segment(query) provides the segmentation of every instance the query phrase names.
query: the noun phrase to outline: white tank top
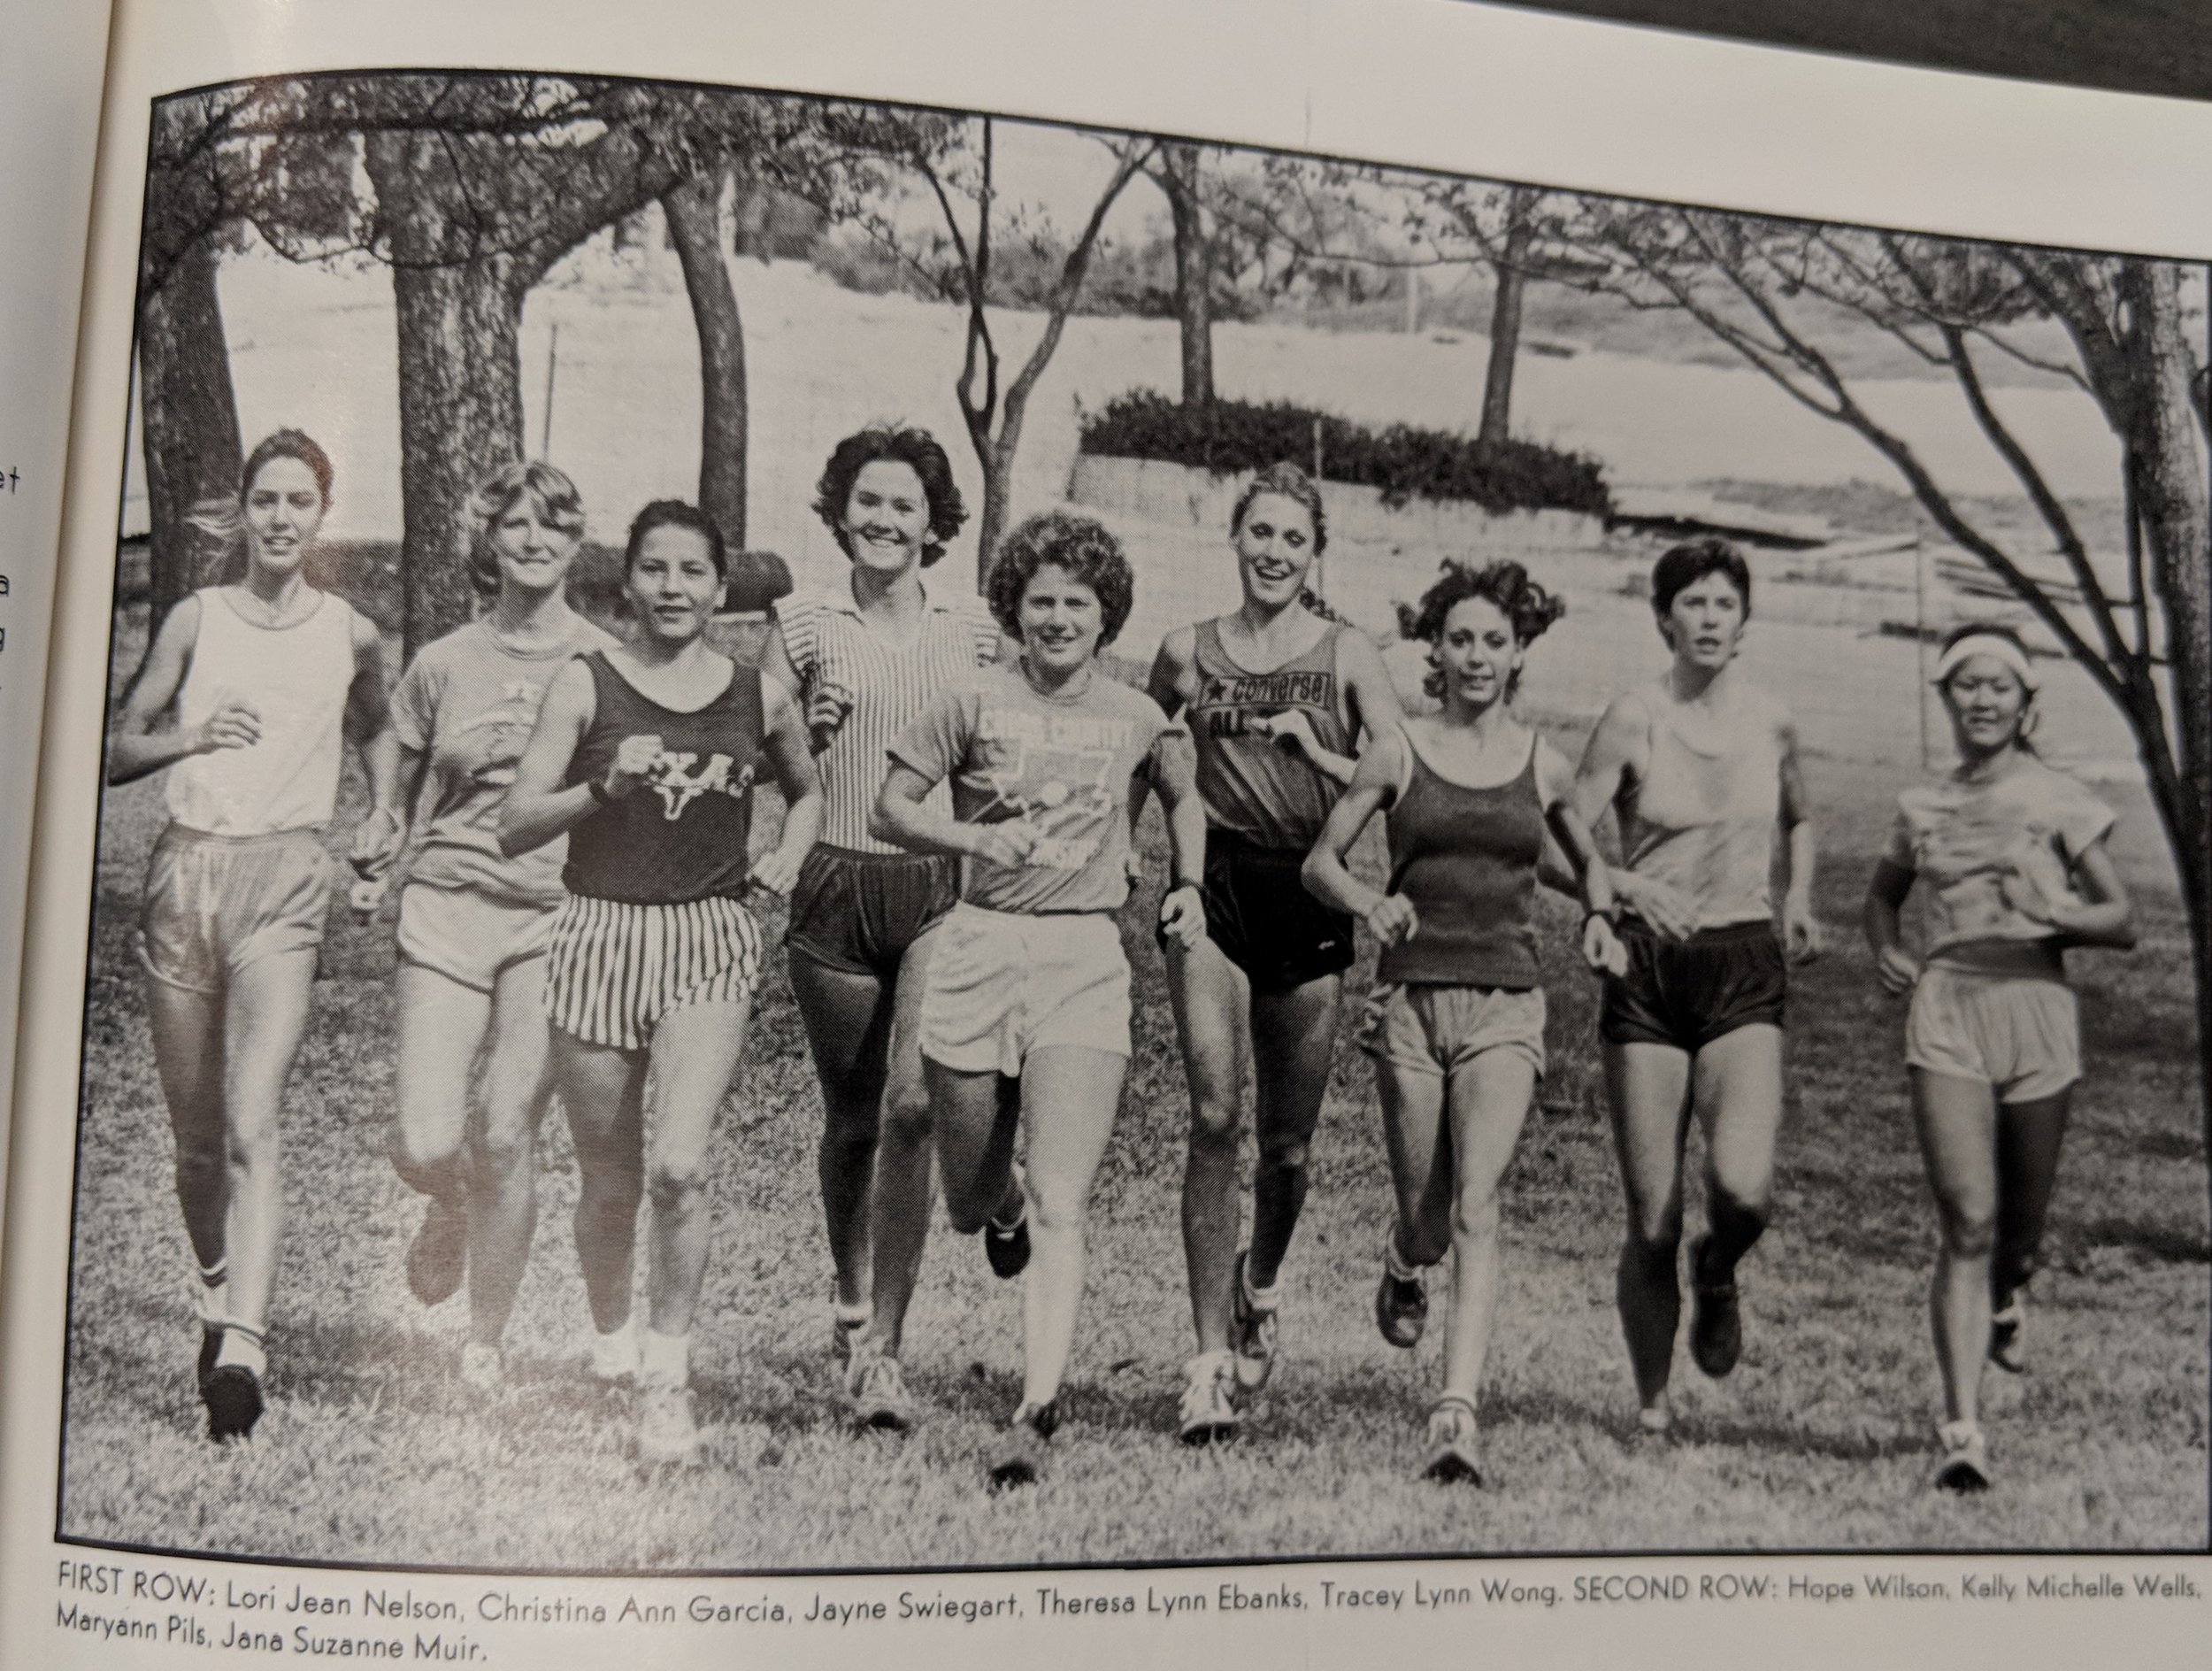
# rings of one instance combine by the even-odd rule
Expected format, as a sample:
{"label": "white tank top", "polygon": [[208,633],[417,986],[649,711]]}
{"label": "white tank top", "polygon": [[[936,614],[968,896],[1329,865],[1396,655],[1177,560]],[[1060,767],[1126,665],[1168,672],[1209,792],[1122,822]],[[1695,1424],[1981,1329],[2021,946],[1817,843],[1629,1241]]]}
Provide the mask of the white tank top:
{"label": "white tank top", "polygon": [[1781,753],[1775,710],[1755,692],[1744,692],[1733,733],[1717,753],[1686,735],[1672,720],[1671,701],[1656,690],[1642,696],[1650,720],[1650,757],[1640,780],[1622,808],[1621,837],[1629,870],[1671,884],[1694,901],[1698,929],[1767,920],[1773,914],[1770,881],[1780,814]]}
{"label": "white tank top", "polygon": [[277,630],[247,622],[219,588],[197,591],[199,621],[191,661],[175,703],[180,728],[197,726],[227,697],[241,698],[258,712],[262,731],[257,743],[187,757],[170,766],[165,784],[170,816],[178,825],[202,833],[241,837],[326,825],[333,815],[342,760],[344,714],[356,669],[351,607],[326,592],[305,620]]}

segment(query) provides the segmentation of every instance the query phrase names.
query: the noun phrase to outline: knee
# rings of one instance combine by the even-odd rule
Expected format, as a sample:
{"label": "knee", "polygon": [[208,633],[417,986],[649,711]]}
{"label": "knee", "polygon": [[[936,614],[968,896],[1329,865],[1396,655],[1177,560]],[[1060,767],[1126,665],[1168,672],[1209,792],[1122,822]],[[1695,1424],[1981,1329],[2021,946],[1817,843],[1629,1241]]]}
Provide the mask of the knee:
{"label": "knee", "polygon": [[534,1157],[534,1144],[526,1121],[509,1121],[495,1118],[488,1120],[482,1131],[471,1136],[469,1147],[472,1183],[495,1184],[526,1168]]}
{"label": "knee", "polygon": [[1085,1192],[1071,1183],[1056,1180],[1040,1180],[1032,1174],[1029,1179],[1029,1212],[1033,1227],[1047,1233],[1080,1230],[1086,1213]]}
{"label": "knee", "polygon": [[210,1184],[223,1177],[227,1171],[227,1159],[225,1148],[219,1141],[196,1141],[189,1143],[180,1142],[176,1151],[174,1171],[180,1188],[188,1190],[197,1185]]}
{"label": "knee", "polygon": [[1770,1190],[1770,1178],[1732,1177],[1717,1171],[1708,1181],[1708,1214],[1717,1226],[1740,1227],[1755,1234],[1766,1223]]}
{"label": "knee", "polygon": [[1263,1138],[1260,1146],[1259,1162],[1262,1169],[1279,1174],[1304,1174],[1308,1165],[1310,1141],[1305,1136]]}
{"label": "knee", "polygon": [[1203,1090],[1192,1099],[1189,1142],[1192,1152],[1214,1157],[1226,1154],[1233,1158],[1240,1136],[1239,1108],[1235,1099]]}
{"label": "knee", "polygon": [[427,1134],[410,1130],[403,1126],[395,1131],[391,1149],[393,1162],[403,1174],[435,1171],[449,1166],[456,1157],[457,1144],[434,1139]]}
{"label": "knee", "polygon": [[223,1153],[227,1165],[234,1169],[250,1171],[274,1164],[278,1148],[277,1125],[273,1116],[234,1120],[224,1135]]}
{"label": "knee", "polygon": [[1947,1251],[1955,1258],[1978,1259],[1988,1257],[1995,1247],[1997,1237],[1997,1214],[1993,1200],[1954,1197],[1942,1203],[1941,1213],[1943,1241]]}
{"label": "knee", "polygon": [[656,1159],[649,1169],[645,1183],[657,1214],[679,1215],[688,1213],[698,1204],[703,1186],[700,1166],[695,1162]]}
{"label": "knee", "polygon": [[1682,1235],[1682,1219],[1679,1206],[1669,1204],[1649,1207],[1639,1205],[1632,1208],[1624,1251],[1628,1256],[1647,1264],[1674,1264]]}
{"label": "knee", "polygon": [[1460,1194],[1454,1205],[1452,1225],[1455,1240],[1465,1244],[1479,1244],[1494,1242],[1499,1233],[1501,1218],[1498,1197],[1494,1189],[1477,1194],[1471,1192]]}
{"label": "knee", "polygon": [[918,1146],[929,1141],[933,1131],[931,1106],[925,1085],[919,1083],[895,1086],[886,1094],[882,1109],[882,1141],[906,1146]]}

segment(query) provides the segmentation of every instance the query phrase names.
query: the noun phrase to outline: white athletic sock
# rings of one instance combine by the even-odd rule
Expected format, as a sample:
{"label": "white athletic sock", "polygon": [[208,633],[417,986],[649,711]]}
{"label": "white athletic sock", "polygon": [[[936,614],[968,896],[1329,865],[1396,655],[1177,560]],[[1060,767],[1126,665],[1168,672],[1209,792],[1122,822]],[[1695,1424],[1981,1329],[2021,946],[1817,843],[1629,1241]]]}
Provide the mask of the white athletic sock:
{"label": "white athletic sock", "polygon": [[191,1299],[196,1315],[204,1327],[219,1327],[228,1321],[227,1284],[219,1266],[216,1280],[210,1282],[204,1270],[190,1284]]}
{"label": "white athletic sock", "polygon": [[235,1322],[226,1324],[214,1367],[240,1367],[248,1369],[258,1379],[266,1374],[265,1345],[260,1331]]}
{"label": "white athletic sock", "polygon": [[1393,1280],[1402,1282],[1419,1280],[1421,1269],[1406,1259],[1400,1248],[1399,1228],[1394,1220],[1386,1234],[1385,1251],[1386,1269]]}
{"label": "white athletic sock", "polygon": [[640,1379],[643,1383],[680,1386],[687,1385],[690,1334],[671,1335],[657,1333],[649,1326],[641,1331],[640,1338]]}
{"label": "white athletic sock", "polygon": [[591,1344],[591,1358],[594,1375],[603,1380],[618,1380],[635,1374],[639,1365],[638,1334],[634,1313],[613,1331],[594,1333]]}
{"label": "white athletic sock", "polygon": [[1240,1281],[1246,1305],[1255,1313],[1271,1313],[1279,1309],[1281,1294],[1280,1274],[1276,1282],[1263,1289],[1253,1284],[1249,1279],[1248,1256],[1241,1270]]}

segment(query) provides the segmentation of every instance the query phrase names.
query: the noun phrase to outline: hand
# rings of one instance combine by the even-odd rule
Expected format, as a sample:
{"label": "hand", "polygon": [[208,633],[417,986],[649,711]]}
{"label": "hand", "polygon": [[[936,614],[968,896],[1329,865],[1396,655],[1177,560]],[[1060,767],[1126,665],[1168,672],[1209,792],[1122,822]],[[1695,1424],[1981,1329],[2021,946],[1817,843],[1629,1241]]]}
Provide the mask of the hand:
{"label": "hand", "polygon": [[855,705],[853,694],[843,686],[826,680],[817,683],[806,697],[804,714],[811,751],[818,755],[826,751]]}
{"label": "hand", "polygon": [[388,890],[388,880],[387,876],[372,877],[365,875],[352,882],[349,895],[349,904],[357,919],[365,922],[374,916],[382,905]]}
{"label": "hand", "polygon": [[1162,900],[1159,920],[1161,928],[1171,942],[1186,951],[1194,946],[1206,932],[1205,916],[1201,891],[1195,884],[1186,883],[1170,889]]}
{"label": "hand", "polygon": [[1310,761],[1314,759],[1320,745],[1312,728],[1310,717],[1302,710],[1293,708],[1278,714],[1255,717],[1249,723],[1251,731],[1270,738],[1286,751]]}
{"label": "hand", "polygon": [[1616,870],[1612,874],[1617,897],[1663,938],[1678,941],[1687,940],[1697,928],[1696,905],[1688,894],[1671,884],[1633,873]]}
{"label": "hand", "polygon": [[258,712],[251,704],[234,696],[219,697],[212,712],[195,728],[192,737],[192,752],[199,754],[251,746],[260,741],[262,724]]}
{"label": "hand", "polygon": [[795,885],[804,859],[804,853],[789,853],[780,844],[764,853],[752,864],[747,880],[747,888],[750,890],[780,898],[787,897]]}
{"label": "hand", "polygon": [[1909,994],[1916,983],[1921,972],[1918,963],[1899,945],[1886,945],[1878,953],[1877,965],[1878,975],[1885,991],[1893,997],[1902,997]]}
{"label": "hand", "polygon": [[1825,948],[1825,931],[1814,913],[1810,901],[1786,897],[1783,913],[1783,938],[1786,955],[1791,963],[1803,964],[1817,958]]}
{"label": "hand", "polygon": [[356,827],[349,858],[349,865],[361,879],[380,878],[388,869],[402,844],[403,830],[396,812],[388,805],[375,806]]}
{"label": "hand", "polygon": [[1364,920],[1370,930],[1384,946],[1394,945],[1415,937],[1418,928],[1417,913],[1410,902],[1403,897],[1393,894],[1381,897],[1364,914]]}
{"label": "hand", "polygon": [[1582,954],[1588,967],[1599,974],[1609,974],[1617,978],[1625,976],[1628,969],[1628,952],[1606,918],[1593,914],[1586,920],[1582,940]]}
{"label": "hand", "polygon": [[987,863],[1009,868],[1022,867],[1038,842],[1038,832],[1027,824],[1017,820],[979,827],[972,851],[975,857]]}
{"label": "hand", "polygon": [[657,734],[627,736],[622,740],[602,782],[607,798],[623,797],[646,781],[655,768],[664,751],[662,738]]}

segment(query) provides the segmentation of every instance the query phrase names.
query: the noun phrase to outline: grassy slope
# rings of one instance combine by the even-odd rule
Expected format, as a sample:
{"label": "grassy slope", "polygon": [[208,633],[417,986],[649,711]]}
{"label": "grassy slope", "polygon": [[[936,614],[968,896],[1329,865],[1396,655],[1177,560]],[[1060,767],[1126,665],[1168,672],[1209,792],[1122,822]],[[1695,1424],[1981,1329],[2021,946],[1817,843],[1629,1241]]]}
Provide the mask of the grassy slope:
{"label": "grassy slope", "polygon": [[982,1497],[979,1459],[1017,1391],[1018,1289],[992,1282],[975,1248],[940,1230],[926,1267],[908,1358],[927,1421],[904,1443],[849,1436],[833,1394],[811,1149],[819,1107],[778,954],[770,960],[750,1059],[714,1149],[717,1244],[696,1364],[711,1466],[685,1478],[644,1482],[626,1458],[623,1408],[585,1385],[576,1356],[584,1314],[566,1232],[575,1175],[565,1135],[548,1132],[541,1238],[510,1338],[518,1386],[503,1404],[478,1406],[451,1377],[463,1324],[457,1304],[425,1316],[405,1294],[400,1259],[419,1211],[380,1154],[391,1075],[388,930],[335,923],[285,1137],[294,1215],[276,1317],[274,1407],[253,1447],[218,1452],[198,1436],[165,1128],[127,939],[157,798],[145,787],[112,796],[104,843],[81,1190],[64,1528],[96,1539],[347,1560],[603,1567],[892,1566],[1376,1552],[1704,1547],[2115,1547],[2200,1544],[2206,1533],[2207,1181],[2194,1112],[2185,943],[2170,897],[2152,889],[2143,949],[2083,966],[2089,1063],[2035,1313],[2034,1372],[1988,1389],[2001,1490],[1978,1502],[1939,1501],[1923,1489],[1933,1376],[1921,1309],[1931,1221],[1904,1104],[1896,1009],[1878,997],[1846,927],[1880,838],[1894,774],[1829,760],[1819,768],[1834,818],[1820,895],[1839,949],[1798,984],[1775,1232],[1747,1268],[1751,1344],[1735,1377],[1717,1386],[1681,1367],[1684,1437],[1671,1447],[1638,1446],[1610,1298],[1617,1186],[1597,1095],[1589,982],[1566,966],[1563,906],[1545,939],[1555,1065],[1506,1185],[1507,1274],[1486,1398],[1494,1490],[1448,1493],[1410,1480],[1436,1345],[1402,1357],[1376,1340],[1368,1305],[1388,1197],[1367,1062],[1344,1048],[1316,1148],[1316,1188],[1290,1267],[1286,1363],[1246,1442],[1223,1455],[1188,1455],[1167,1436],[1187,1331],[1175,1211],[1185,1098],[1145,897],[1124,919],[1137,976],[1138,1049],[1122,1118],[1096,1192],[1092,1283],[1050,1480],[1016,1502]]}

